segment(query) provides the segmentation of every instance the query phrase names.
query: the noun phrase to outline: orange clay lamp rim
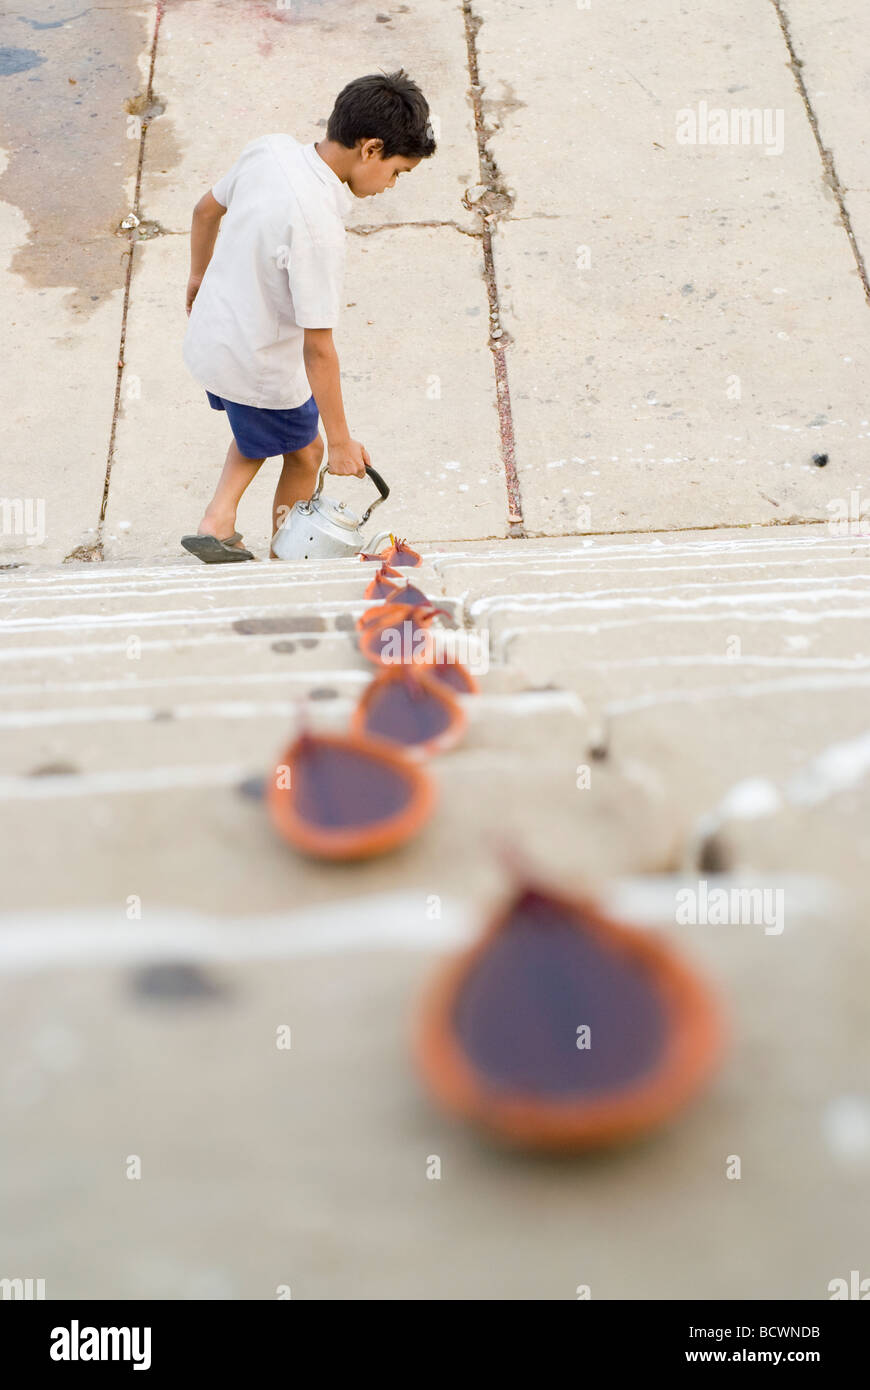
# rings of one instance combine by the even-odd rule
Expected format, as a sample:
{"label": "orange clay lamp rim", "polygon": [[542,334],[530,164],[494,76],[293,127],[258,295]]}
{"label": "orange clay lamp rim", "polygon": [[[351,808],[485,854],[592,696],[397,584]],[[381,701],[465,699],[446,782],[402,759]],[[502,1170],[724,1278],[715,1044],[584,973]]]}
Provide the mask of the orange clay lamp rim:
{"label": "orange clay lamp rim", "polygon": [[518,1146],[551,1150],[584,1150],[632,1140],[664,1123],[691,1099],[720,1061],[725,1045],[725,1027],[720,1008],[710,988],[669,947],[638,930],[610,919],[588,898],[571,899],[532,883],[525,886],[558,905],[584,929],[650,973],[667,1015],[667,1041],[654,1070],[635,1082],[594,1099],[547,1100],[517,1093],[510,1095],[492,1085],[474,1068],[461,1050],[452,1025],[455,1008],[464,980],[510,917],[517,896],[500,911],[477,944],[447,964],[430,985],[420,1007],[415,1042],[416,1065],[433,1093],[447,1110]]}
{"label": "orange clay lamp rim", "polygon": [[386,565],[396,565],[395,557],[392,561],[386,558],[390,552],[403,551],[415,559],[410,563],[399,568],[416,568],[422,566],[422,556],[408,544],[407,540],[399,537],[395,533],[390,533],[391,545],[378,553]]}
{"label": "orange clay lamp rim", "polygon": [[[450,687],[430,674],[426,665],[403,664],[384,667],[367,686],[357,704],[351,717],[351,730],[355,735],[384,741],[392,748],[403,748],[415,756],[432,754],[445,751],[455,746],[463,736],[467,725],[467,713]],[[402,681],[420,684],[424,692],[431,694],[450,710],[450,722],[442,732],[418,743],[407,744],[367,730],[366,721],[370,704],[385,686]]]}
{"label": "orange clay lamp rim", "polygon": [[[359,652],[374,665],[380,667],[392,664],[384,661],[380,651],[379,642],[380,635],[386,630],[400,628],[407,622],[424,631],[428,631],[428,625],[437,614],[447,612],[430,603],[411,607],[405,604],[393,603],[388,599],[378,608],[375,604],[363,613],[356,623]],[[414,656],[411,661],[394,664],[421,666],[428,664],[425,657]]]}
{"label": "orange clay lamp rim", "polygon": [[[436,793],[434,784],[422,767],[407,757],[393,744],[356,733],[349,735],[302,735],[284,750],[275,767],[285,765],[291,767],[291,785],[289,789],[279,788],[274,773],[267,785],[267,806],[273,823],[281,836],[294,847],[316,857],[339,860],[368,858],[388,851],[404,843],[420,830],[435,809]],[[362,826],[333,829],[317,826],[296,813],[292,783],[292,765],[299,745],[305,738],[366,755],[381,763],[388,763],[409,785],[410,793],[407,805],[397,814]]]}
{"label": "orange clay lamp rim", "polygon": [[[374,604],[357,619],[355,624],[358,635],[358,649],[365,658],[378,668],[389,670],[393,663],[385,662],[378,645],[378,638],[382,631],[406,620],[416,622],[419,628],[428,632],[428,624],[436,615],[448,612],[430,603],[411,608],[405,605],[392,603],[388,598],[382,605]],[[449,689],[455,695],[480,694],[480,685],[470,671],[461,662],[439,661],[431,656],[435,638],[429,637],[423,645],[422,654],[415,654],[410,661],[394,664],[419,671],[426,670],[443,687]],[[443,666],[452,666],[462,670],[465,689],[460,691],[433,673]],[[422,609],[426,610],[422,622],[414,617]]]}
{"label": "orange clay lamp rim", "polygon": [[[371,604],[355,621],[355,629],[361,633],[367,633],[392,624],[393,619],[410,619],[416,614],[422,614],[422,618],[413,619],[421,626],[428,623],[437,615],[449,615],[447,610],[439,607],[430,600],[413,604],[394,602],[391,595],[381,600],[372,600]],[[402,592],[402,586],[394,586],[398,592]]]}
{"label": "orange clay lamp rim", "polygon": [[382,615],[387,608],[398,608],[403,606],[392,604],[385,598],[384,600],[372,600],[371,606],[364,611],[355,621],[354,625],[357,632],[364,634],[369,631],[375,630],[385,625],[389,627],[389,622],[384,622]]}

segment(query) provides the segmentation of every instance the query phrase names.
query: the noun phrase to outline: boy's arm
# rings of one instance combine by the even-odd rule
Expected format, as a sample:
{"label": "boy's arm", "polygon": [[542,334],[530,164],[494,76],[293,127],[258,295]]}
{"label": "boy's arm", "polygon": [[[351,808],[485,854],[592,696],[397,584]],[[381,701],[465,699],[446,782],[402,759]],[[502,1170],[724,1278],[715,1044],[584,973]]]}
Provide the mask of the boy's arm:
{"label": "boy's arm", "polygon": [[326,432],[328,449],[328,471],[340,475],[364,476],[365,465],[370,463],[368,452],[359,442],[351,438],[344,411],[340,382],[339,362],[330,328],[315,329],[305,328],[303,353],[305,368],[311,389]]}
{"label": "boy's arm", "polygon": [[191,255],[190,274],[186,295],[186,313],[190,314],[191,308],[213,253],[221,219],[226,211],[225,207],[220,204],[209,190],[199,201],[194,208],[191,230]]}

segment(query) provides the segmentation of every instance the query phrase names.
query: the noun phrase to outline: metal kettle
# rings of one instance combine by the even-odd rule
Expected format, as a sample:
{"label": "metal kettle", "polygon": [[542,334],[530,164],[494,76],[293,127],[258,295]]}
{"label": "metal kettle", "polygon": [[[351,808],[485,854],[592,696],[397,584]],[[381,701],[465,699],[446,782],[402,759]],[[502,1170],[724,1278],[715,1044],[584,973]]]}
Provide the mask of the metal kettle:
{"label": "metal kettle", "polygon": [[360,519],[342,501],[337,503],[321,495],[329,460],[323,460],[318,471],[315,489],[310,499],[296,502],[272,539],[272,549],[280,560],[295,562],[311,559],[325,559],[351,556],[365,550],[373,552],[389,538],[390,532],[380,532],[366,543],[361,533],[371,514],[389,495],[390,489],[379,474],[368,464],[364,468],[380,494],[370,505]]}

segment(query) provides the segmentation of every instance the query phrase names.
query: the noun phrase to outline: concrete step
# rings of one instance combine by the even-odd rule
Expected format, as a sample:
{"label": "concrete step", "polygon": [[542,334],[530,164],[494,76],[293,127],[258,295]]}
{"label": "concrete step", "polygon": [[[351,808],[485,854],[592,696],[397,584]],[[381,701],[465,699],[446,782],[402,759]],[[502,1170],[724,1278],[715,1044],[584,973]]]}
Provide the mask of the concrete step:
{"label": "concrete step", "polygon": [[[282,911],[285,907],[391,889],[418,895],[421,916],[430,897],[460,896],[476,900],[498,892],[509,865],[528,864],[550,877],[580,876],[594,882],[611,874],[660,870],[676,863],[680,839],[664,786],[640,769],[589,760],[583,722],[563,714],[544,735],[525,734],[534,751],[510,747],[511,729],[488,714],[482,740],[473,726],[464,745],[426,764],[439,793],[436,812],[423,834],[398,853],[354,866],[326,865],[300,857],[276,836],[257,789],[278,759],[288,732],[285,721],[226,726],[225,747],[216,747],[217,724],[207,730],[212,756],[205,756],[202,731],[162,729],[155,738],[80,745],[76,770],[38,776],[7,776],[0,780],[0,799],[16,824],[16,836],[0,842],[0,865],[7,911],[88,907],[98,903],[122,907],[133,894],[151,907],[175,904],[218,915]],[[578,786],[578,766],[589,763],[592,775]]]}
{"label": "concrete step", "polygon": [[[507,662],[481,674],[482,695],[465,699],[470,721],[463,745],[428,765],[439,789],[439,810],[424,836],[391,860],[342,870],[302,860],[279,841],[251,785],[266,777],[301,724],[316,730],[343,730],[374,668],[356,651],[352,620],[369,605],[360,595],[375,567],[343,561],[301,567],[205,571],[199,565],[83,567],[69,572],[6,575],[0,605],[9,638],[4,649],[0,749],[8,773],[0,782],[0,798],[16,811],[24,849],[9,855],[8,873],[20,884],[16,905],[85,905],[95,898],[117,902],[129,893],[206,910],[217,901],[227,910],[279,910],[289,890],[298,903],[388,883],[436,894],[492,890],[503,874],[503,856],[525,854],[554,873],[569,863],[591,875],[671,863],[677,852],[677,833],[661,784],[629,767],[593,766],[595,734],[583,703],[573,691],[530,690]],[[465,605],[440,572],[446,550],[409,576],[446,609],[443,622],[457,627],[465,621]],[[54,869],[50,878],[40,870],[51,843]]]}
{"label": "concrete step", "polygon": [[[337,732],[346,729],[360,694],[373,676],[370,667],[357,682],[346,681],[344,693],[331,689],[332,698],[311,699],[311,692],[294,693],[270,688],[221,691],[217,698],[180,699],[161,686],[158,697],[146,702],[132,690],[128,699],[104,703],[81,697],[79,703],[0,712],[0,755],[4,768],[17,777],[43,782],[56,763],[82,774],[114,770],[121,776],[134,767],[225,764],[230,751],[234,762],[264,766],[303,726],[315,732]],[[541,758],[547,747],[567,745],[582,752],[591,742],[590,726],[582,703],[571,692],[528,692],[460,697],[469,715],[467,734],[452,760],[470,750],[491,750],[511,764],[533,755]],[[61,793],[71,795],[74,783],[65,771]],[[10,787],[10,781],[0,781],[0,787]]]}
{"label": "concrete step", "polygon": [[[467,701],[471,721],[463,746],[433,765],[443,796],[438,824],[400,859],[413,883],[432,850],[449,882],[475,882],[490,871],[486,837],[512,833],[553,869],[570,862],[587,874],[693,860],[711,814],[733,785],[750,776],[781,782],[837,739],[860,737],[870,661],[863,648],[870,567],[865,542],[833,537],[822,527],[744,533],[444,546],[408,575],[448,611],[444,621],[489,641],[489,668],[479,677],[484,695]],[[110,859],[159,877],[169,845],[180,848],[168,881],[181,902],[199,890],[184,877],[185,854],[193,852],[213,881],[240,806],[239,785],[265,775],[304,717],[314,729],[343,729],[373,669],[356,651],[353,622],[369,604],[360,596],[375,567],[343,560],[303,566],[264,565],[209,570],[197,563],[144,566],[90,565],[3,573],[0,604],[6,639],[0,654],[0,749],[7,771],[0,794],[29,827],[30,884],[43,882],[41,835],[64,847],[58,899],[80,877],[83,898],[105,879],[105,856],[87,851],[93,816],[123,825],[130,845],[114,844]],[[292,862],[307,895],[335,881],[330,872]],[[278,902],[288,862],[274,876],[260,867],[265,909]],[[733,837],[737,867],[747,858],[741,837]]]}

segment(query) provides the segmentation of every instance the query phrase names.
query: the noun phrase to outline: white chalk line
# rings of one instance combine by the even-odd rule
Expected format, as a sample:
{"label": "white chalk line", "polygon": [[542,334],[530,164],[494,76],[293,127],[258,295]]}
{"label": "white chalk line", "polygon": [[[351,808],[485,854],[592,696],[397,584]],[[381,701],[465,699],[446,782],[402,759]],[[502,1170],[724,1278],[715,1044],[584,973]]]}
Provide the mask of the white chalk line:
{"label": "white chalk line", "polygon": [[821,675],[800,680],[795,678],[755,683],[735,683],[731,685],[690,690],[676,690],[658,691],[609,702],[604,706],[607,716],[618,717],[661,705],[686,704],[702,704],[722,699],[746,699],[793,693],[809,694],[835,692],[870,687],[870,673],[865,677],[857,676],[853,678]]}
{"label": "white chalk line", "polygon": [[[68,585],[40,593],[31,593],[14,590],[0,591],[0,602],[15,603],[31,602],[37,603],[92,600],[102,602],[111,599],[140,597],[146,600],[151,598],[155,589],[162,596],[182,595],[189,598],[193,595],[216,596],[228,587],[233,595],[242,592],[280,592],[286,589],[294,593],[303,590],[313,591],[313,601],[317,601],[317,597],[324,587],[340,585],[350,588],[352,580],[328,578],[313,580],[309,578],[270,584],[237,582],[230,586],[201,583],[171,587],[156,580],[141,585],[133,583],[111,587],[105,586]],[[363,600],[366,581],[355,585],[351,600]],[[341,598],[329,600],[332,605],[340,603]],[[356,576],[363,582],[366,576]]]}
{"label": "white chalk line", "polygon": [[295,670],[205,675],[195,673],[162,677],[62,682],[49,680],[0,687],[0,694],[4,697],[51,694],[89,694],[127,691],[132,694],[149,689],[169,689],[191,686],[211,687],[301,683],[315,687],[332,684],[366,685],[371,680],[372,670],[353,670],[337,668],[321,670]]}
{"label": "white chalk line", "polygon": [[854,738],[834,743],[815,756],[802,768],[790,776],[785,785],[785,794],[792,803],[805,806],[818,804],[839,792],[858,785],[870,771],[870,730]]}
{"label": "white chalk line", "polygon": [[[557,634],[562,638],[570,634],[592,635],[654,623],[701,623],[727,621],[802,623],[826,621],[852,620],[870,615],[870,609],[831,609],[821,614],[808,612],[803,614],[794,610],[773,613],[751,612],[681,613],[645,614],[640,617],[584,624],[530,624],[506,628],[496,634],[497,652],[503,656],[508,645],[518,637],[542,634]],[[129,659],[128,643],[122,642],[83,642],[45,646],[0,647],[0,663],[31,662],[54,660],[78,663],[85,657],[122,655]],[[193,637],[181,636],[163,639],[142,639],[138,645],[142,653],[178,653],[210,647],[230,652],[237,635],[215,632]],[[351,633],[329,631],[315,634],[295,633],[286,634],[270,633],[244,635],[247,643],[256,638],[262,645],[264,639],[298,641],[311,636],[336,641],[343,638],[347,641],[349,654],[353,649]]]}
{"label": "white chalk line", "polygon": [[[811,586],[828,585],[830,576],[788,576],[739,580],[730,579],[724,583],[713,581],[686,581],[673,584],[628,585],[589,589],[558,591],[543,593],[538,589],[507,594],[485,596],[470,603],[468,610],[471,616],[490,611],[501,611],[515,607],[519,611],[546,611],[548,607],[580,606],[589,601],[616,596],[631,604],[636,594],[653,603],[664,595],[679,595],[680,591],[701,590],[694,602],[701,603],[710,595],[709,601],[738,601],[744,598],[765,600],[792,596],[771,591],[767,593],[760,592],[763,586],[796,585],[795,593],[810,600],[815,599]],[[844,584],[834,586],[833,593],[850,594],[848,584],[870,581],[869,574],[851,574],[843,576]],[[720,597],[722,589],[727,591]]]}
{"label": "white chalk line", "polygon": [[[166,589],[166,574],[140,579],[141,571],[131,569],[129,582],[119,580],[110,588],[108,575],[96,582],[97,576],[89,575],[79,582],[65,575],[16,578],[5,591],[0,588],[0,601],[13,603],[25,599],[38,602],[60,599],[122,597],[126,595],[148,597],[153,589],[172,594],[218,594],[227,587],[233,593],[246,590],[319,589],[325,585],[352,585],[359,579],[368,582],[370,576],[355,571],[334,576],[330,572],[315,578],[303,568],[289,576],[285,574],[259,578],[247,584],[236,574],[209,575],[208,579],[196,577],[200,571],[172,571],[172,580],[183,577],[191,581],[176,589]],[[857,557],[841,553],[765,560],[745,559],[731,562],[613,566],[602,562],[598,553],[574,554],[557,568],[548,569],[531,555],[518,562],[516,557],[503,557],[512,574],[494,578],[493,582],[502,583],[525,567],[534,577],[556,577],[573,571],[579,575],[598,568],[605,574],[672,573],[690,573],[709,569],[717,572],[745,568],[766,569],[780,567],[854,563]],[[423,588],[434,579],[440,582],[440,575],[431,574],[425,564],[422,568],[406,571],[407,577]],[[487,567],[495,567],[498,561],[486,561]],[[32,587],[46,592],[26,593]]]}
{"label": "white chalk line", "polygon": [[748,624],[760,623],[811,624],[870,617],[870,609],[849,608],[814,612],[803,612],[793,609],[768,613],[761,612],[727,611],[700,613],[676,612],[660,614],[645,614],[639,617],[583,624],[541,624],[509,627],[496,633],[496,650],[502,659],[509,644],[519,637],[557,634],[564,638],[571,633],[593,636],[608,632],[640,627],[651,624],[662,625],[744,621]]}
{"label": "white chalk line", "polygon": [[[62,616],[15,618],[0,620],[0,632],[81,631],[91,629],[123,627],[135,632],[137,628],[156,626],[230,625],[235,622],[268,618],[310,618],[315,625],[326,615],[355,612],[359,615],[373,604],[369,600],[349,600],[345,603],[328,601],[318,605],[315,613],[310,605],[292,605],[286,604],[210,610],[182,609],[131,611],[119,614],[70,614]],[[251,633],[233,633],[235,637],[266,635],[276,637],[328,636],[314,625],[311,629],[295,632]]]}
{"label": "white chalk line", "polygon": [[162,766],[144,769],[115,769],[99,772],[30,776],[0,775],[0,801],[52,801],[82,797],[175,790],[185,790],[234,785],[257,773],[250,765],[232,764],[205,764]]}
{"label": "white chalk line", "polygon": [[708,564],[694,562],[686,564],[656,565],[604,565],[589,559],[581,565],[564,564],[551,570],[529,561],[525,566],[514,566],[509,574],[495,576],[486,582],[493,584],[503,584],[526,573],[534,579],[559,577],[569,575],[580,577],[598,572],[607,577],[620,574],[664,574],[671,575],[703,573],[708,570],[718,574],[728,571],[748,569],[762,571],[778,568],[791,569],[821,565],[840,565],[852,569],[858,558],[853,556],[815,556],[772,560],[742,560],[731,562],[720,560]]}
{"label": "white chalk line", "polygon": [[[301,696],[295,700],[273,701],[209,701],[175,704],[127,704],[0,711],[0,730],[25,729],[96,724],[153,723],[162,727],[177,721],[212,719],[226,721],[275,718],[288,719],[310,718],[330,725],[349,716],[357,701],[340,697],[310,704]],[[518,694],[463,697],[475,721],[484,713],[518,714],[525,716],[556,709],[570,710],[578,714],[585,712],[582,700],[572,692],[529,692]]]}
{"label": "white chalk line", "polygon": [[[539,558],[554,560],[635,556],[644,554],[685,557],[732,553],[741,549],[746,552],[826,547],[834,549],[868,545],[864,537],[834,537],[827,531],[817,534],[829,522],[806,522],[809,534],[786,534],[787,528],[758,527],[759,534],[662,541],[656,534],[631,533],[632,539],[614,542],[598,536],[579,537],[569,547],[557,548],[545,537],[510,542],[511,555],[500,549],[423,549],[424,568],[452,562],[468,565],[525,564]],[[3,582],[12,585],[65,584],[115,581],[124,575],[158,582],[181,577],[196,583],[199,574],[203,583],[232,585],[239,580],[238,567],[207,571],[192,564],[143,565],[108,562],[81,570],[41,571],[12,571]],[[329,561],[309,561],[297,566],[274,561],[257,572],[257,582],[286,582],[298,576],[314,580],[332,575],[349,579],[359,572],[370,577],[376,566],[342,558]]]}
{"label": "white chalk line", "polygon": [[[234,963],[329,956],[365,951],[450,951],[468,946],[482,930],[489,914],[466,900],[445,896],[438,900],[439,917],[431,918],[432,898],[427,886],[418,893],[387,893],[334,901],[281,914],[216,917],[172,907],[148,908],[141,920],[128,921],[124,907],[0,914],[0,969],[8,973],[31,973],[67,968],[123,967],[159,963]],[[677,894],[682,890],[698,891],[698,876],[654,875],[615,880],[597,895],[605,910],[643,930],[675,926]],[[823,916],[839,907],[841,893],[834,883],[818,876],[786,873],[748,876],[704,875],[709,889],[782,888],[789,920]],[[688,942],[700,933],[764,933],[760,925],[684,926]],[[767,937],[775,950],[776,937]]]}
{"label": "white chalk line", "polygon": [[7,697],[27,695],[116,693],[123,692],[132,694],[151,689],[165,690],[190,686],[213,687],[271,684],[280,685],[299,683],[314,689],[331,684],[367,685],[372,678],[372,670],[351,670],[335,668],[320,670],[254,672],[219,675],[204,675],[194,674],[128,680],[58,681],[47,681],[0,686],[0,695]]}
{"label": "white chalk line", "polygon": [[868,539],[860,537],[834,538],[827,534],[823,536],[785,536],[751,539],[740,537],[729,540],[668,543],[654,540],[610,545],[599,542],[597,538],[587,538],[587,544],[567,550],[534,549],[511,545],[511,552],[496,551],[438,556],[430,553],[427,557],[438,571],[448,570],[452,562],[466,568],[488,567],[496,563],[508,566],[525,566],[535,562],[549,563],[567,560],[598,562],[612,558],[623,559],[639,556],[664,560],[670,557],[690,559],[696,556],[728,555],[742,551],[749,554],[775,551],[781,554],[788,550],[825,548],[828,554],[838,550],[848,559],[850,545],[867,548]]}
{"label": "white chalk line", "polygon": [[167,582],[188,581],[191,586],[215,589],[250,580],[259,585],[284,585],[296,582],[349,581],[359,578],[368,582],[377,570],[377,564],[337,557],[330,560],[314,560],[297,563],[276,562],[235,565],[170,564],[164,565],[102,562],[77,569],[64,565],[52,568],[9,571],[0,575],[1,585],[36,587],[98,586],[126,582],[159,585]]}
{"label": "white chalk line", "polygon": [[[488,618],[506,613],[550,613],[560,611],[630,609],[673,609],[698,610],[747,604],[767,605],[786,602],[816,604],[834,599],[864,601],[870,597],[870,587],[854,590],[846,586],[836,586],[813,590],[808,584],[806,588],[783,592],[707,593],[693,597],[676,596],[671,586],[633,591],[629,589],[602,590],[582,594],[562,593],[542,598],[540,594],[506,595],[478,601],[471,605],[470,614],[485,613]],[[709,586],[686,585],[674,587],[705,588]]]}
{"label": "white chalk line", "polygon": [[[811,585],[828,581],[809,578],[801,588],[775,593],[707,593],[692,598],[675,596],[675,588],[709,588],[705,585],[690,584],[639,589],[610,589],[580,594],[570,592],[543,597],[538,592],[479,599],[471,605],[471,613],[546,613],[581,610],[695,608],[732,606],[738,603],[763,604],[790,602],[817,603],[833,599],[866,600],[870,589],[852,589],[845,585],[814,589]],[[316,627],[324,617],[345,613],[360,615],[373,604],[366,600],[324,601],[313,613],[310,605],[269,605],[221,610],[182,609],[131,611],[119,614],[74,614],[5,619],[0,624],[0,630],[11,634],[47,631],[65,632],[123,628],[135,633],[137,629],[156,627],[227,626],[241,621],[271,618],[311,618],[313,625],[309,633],[301,630],[295,635],[330,636]],[[460,598],[439,597],[438,605],[460,607]],[[239,636],[295,636],[292,632],[287,634],[265,633],[235,633]],[[771,579],[768,583],[795,582],[791,577],[787,580]],[[870,576],[850,576],[850,583]]]}
{"label": "white chalk line", "polygon": [[[69,645],[0,647],[0,662],[58,659],[77,662],[87,655],[122,655],[130,661],[129,644],[125,641],[109,643],[82,642]],[[232,655],[241,635],[219,631],[195,637],[178,636],[165,639],[141,639],[138,649],[143,653],[178,652],[213,647]],[[328,639],[336,642],[343,638],[347,642],[349,654],[352,650],[351,632],[328,631],[316,633],[271,633],[243,634],[246,644],[256,641],[261,647],[276,641],[287,641],[300,643],[313,637],[319,640]],[[245,646],[246,660],[250,652],[250,645]],[[133,631],[131,637],[139,636]]]}
{"label": "white chalk line", "polygon": [[870,668],[870,657],[855,657],[849,658],[821,657],[772,656],[742,654],[738,657],[710,653],[705,654],[666,656],[604,660],[583,659],[582,670],[621,670],[721,667],[737,670],[756,667],[761,668],[807,670],[833,670],[858,671]]}
{"label": "white chalk line", "polygon": [[697,843],[714,833],[730,821],[765,819],[780,812],[786,804],[805,808],[818,805],[830,799],[840,792],[859,786],[870,772],[870,729],[852,739],[833,743],[814,756],[795,772],[778,782],[759,776],[744,778],[732,785],[711,810],[698,817],[695,824],[695,839]]}
{"label": "white chalk line", "polygon": [[[152,723],[162,726],[178,721],[212,719],[229,721],[278,718],[287,719],[299,715],[303,700],[257,702],[253,701],[221,701],[168,705],[134,705],[92,706],[0,712],[0,730],[74,726],[91,724]],[[318,706],[324,715],[343,706],[345,702],[335,699]]]}

